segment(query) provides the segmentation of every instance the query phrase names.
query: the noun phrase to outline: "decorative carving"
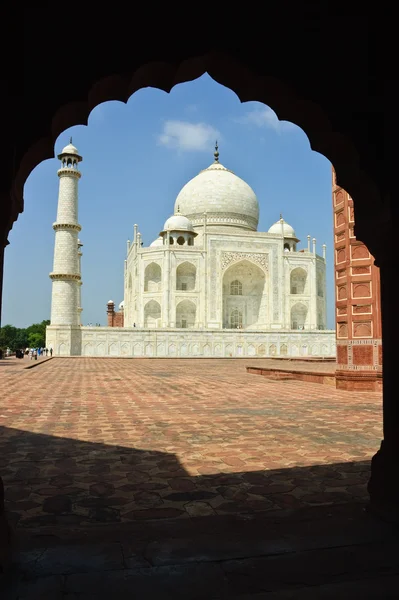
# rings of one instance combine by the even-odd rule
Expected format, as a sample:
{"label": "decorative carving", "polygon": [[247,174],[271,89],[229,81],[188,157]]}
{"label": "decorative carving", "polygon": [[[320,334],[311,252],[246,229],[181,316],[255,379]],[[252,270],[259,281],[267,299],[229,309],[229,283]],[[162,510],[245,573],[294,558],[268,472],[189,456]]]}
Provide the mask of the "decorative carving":
{"label": "decorative carving", "polygon": [[354,337],[371,337],[372,333],[372,331],[371,322],[367,321],[368,322],[357,322],[353,323],[353,333]]}
{"label": "decorative carving", "polygon": [[371,266],[361,266],[357,267],[352,267],[352,275],[370,274],[371,272]]}
{"label": "decorative carving", "polygon": [[337,249],[336,260],[337,263],[344,262],[346,258],[346,253],[345,248],[342,248],[338,250]]}
{"label": "decorative carving", "polygon": [[297,304],[301,304],[307,307],[309,307],[309,302],[308,300],[296,297],[297,298],[290,298],[290,305],[291,307]]}
{"label": "decorative carving", "polygon": [[[198,269],[198,260],[195,258],[189,257],[191,258],[186,258],[176,259],[175,261],[175,265],[176,267],[187,262],[188,263]],[[194,249],[198,250],[196,248],[192,247],[191,246],[190,250]]]}
{"label": "decorative carving", "polygon": [[342,322],[337,324],[337,337],[340,338],[347,338],[348,336],[348,327],[346,322]]}
{"label": "decorative carving", "polygon": [[371,314],[372,312],[372,306],[369,304],[365,305],[356,305],[352,306],[352,313],[355,314]]}
{"label": "decorative carving", "polygon": [[355,298],[367,298],[371,296],[370,282],[364,282],[360,283],[356,283],[352,284],[352,297]]}
{"label": "decorative carving", "polygon": [[231,264],[243,260],[248,260],[255,263],[259,265],[266,271],[268,271],[268,254],[264,253],[238,252],[222,252],[221,257],[221,266],[223,271]]}
{"label": "decorative carving", "polygon": [[337,205],[344,201],[344,192],[341,190],[340,190],[336,192],[335,197],[335,205]]}
{"label": "decorative carving", "polygon": [[50,273],[49,277],[53,280],[69,280],[80,281],[81,277],[80,274],[70,274],[54,273]]}
{"label": "decorative carving", "polygon": [[65,229],[76,230],[74,231],[80,232],[82,228],[81,229],[81,225],[77,224],[59,223],[54,223],[53,226],[54,231]]}
{"label": "decorative carving", "polygon": [[365,245],[363,244],[358,244],[360,245],[355,245],[351,246],[352,258],[355,259],[367,259],[370,257],[369,252]]}
{"label": "decorative carving", "polygon": [[[236,213],[231,213],[227,212],[223,213],[212,213],[210,210],[207,214],[207,224],[218,224],[222,225],[226,223],[235,225],[239,225],[248,227],[255,231],[256,231],[258,223],[257,219],[248,215],[240,215]],[[193,225],[198,225],[203,223],[204,216],[203,213],[191,213],[186,215],[189,218]]]}
{"label": "decorative carving", "polygon": [[343,286],[338,286],[338,290],[337,299],[340,300],[347,299],[347,290],[346,285],[341,285]]}
{"label": "decorative carving", "polygon": [[183,296],[176,296],[175,299],[175,306],[176,306],[182,301],[189,301],[196,305],[197,305],[198,300],[197,297],[192,296],[188,294],[189,295]]}
{"label": "decorative carving", "polygon": [[338,227],[344,224],[345,224],[345,219],[344,212],[342,211],[336,213],[336,227]]}

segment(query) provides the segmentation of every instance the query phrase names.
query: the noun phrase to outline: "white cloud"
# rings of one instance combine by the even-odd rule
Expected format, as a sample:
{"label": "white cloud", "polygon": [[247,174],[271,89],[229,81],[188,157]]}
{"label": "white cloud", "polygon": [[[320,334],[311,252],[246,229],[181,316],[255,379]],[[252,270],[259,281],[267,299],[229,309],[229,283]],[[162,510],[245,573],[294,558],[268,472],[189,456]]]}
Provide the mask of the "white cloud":
{"label": "white cloud", "polygon": [[162,133],[158,137],[158,143],[167,147],[177,149],[188,151],[210,151],[213,147],[216,139],[220,139],[220,132],[210,125],[205,123],[192,123],[184,121],[172,120],[167,120],[164,124]]}
{"label": "white cloud", "polygon": [[296,124],[286,121],[280,121],[274,111],[268,107],[264,106],[264,107],[255,108],[242,117],[235,119],[237,123],[252,125],[261,128],[263,127],[271,129],[278,133],[290,132],[297,128]]}

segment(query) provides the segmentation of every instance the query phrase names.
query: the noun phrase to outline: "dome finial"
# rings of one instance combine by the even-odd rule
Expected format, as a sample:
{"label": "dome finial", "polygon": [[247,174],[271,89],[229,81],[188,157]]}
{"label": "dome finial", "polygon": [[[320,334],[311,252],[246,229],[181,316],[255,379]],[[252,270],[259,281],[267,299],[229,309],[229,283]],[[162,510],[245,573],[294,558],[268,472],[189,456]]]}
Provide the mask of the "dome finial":
{"label": "dome finial", "polygon": [[283,220],[283,217],[281,212],[280,215],[280,221]]}
{"label": "dome finial", "polygon": [[70,136],[70,144],[72,144],[72,136]]}
{"label": "dome finial", "polygon": [[181,213],[180,212],[180,207],[181,206],[177,205],[177,214]]}
{"label": "dome finial", "polygon": [[218,163],[219,161],[219,160],[218,143],[216,139],[215,146],[215,151],[214,153],[215,163]]}

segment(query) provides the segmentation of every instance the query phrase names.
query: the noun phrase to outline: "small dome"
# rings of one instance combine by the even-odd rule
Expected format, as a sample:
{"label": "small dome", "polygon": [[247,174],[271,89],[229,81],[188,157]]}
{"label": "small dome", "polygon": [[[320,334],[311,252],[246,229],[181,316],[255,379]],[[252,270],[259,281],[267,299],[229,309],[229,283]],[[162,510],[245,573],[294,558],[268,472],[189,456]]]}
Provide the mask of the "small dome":
{"label": "small dome", "polygon": [[163,239],[160,235],[158,238],[153,241],[150,245],[150,247],[161,246],[163,246]]}
{"label": "small dome", "polygon": [[176,231],[188,231],[193,232],[193,227],[191,221],[186,217],[179,213],[178,213],[168,218],[164,225],[163,231],[171,230]]}
{"label": "small dome", "polygon": [[292,226],[285,222],[283,218],[281,218],[269,228],[268,233],[277,234],[281,234],[283,229],[283,231],[284,237],[295,238],[296,238],[296,234]]}
{"label": "small dome", "polygon": [[114,304],[114,301],[113,300],[109,300],[107,304],[109,305],[110,304]]}
{"label": "small dome", "polygon": [[120,302],[119,306],[119,310],[123,310],[124,308],[124,300]]}
{"label": "small dome", "polygon": [[64,154],[70,154],[79,155],[77,148],[72,144],[71,143],[64,147],[61,153]]}

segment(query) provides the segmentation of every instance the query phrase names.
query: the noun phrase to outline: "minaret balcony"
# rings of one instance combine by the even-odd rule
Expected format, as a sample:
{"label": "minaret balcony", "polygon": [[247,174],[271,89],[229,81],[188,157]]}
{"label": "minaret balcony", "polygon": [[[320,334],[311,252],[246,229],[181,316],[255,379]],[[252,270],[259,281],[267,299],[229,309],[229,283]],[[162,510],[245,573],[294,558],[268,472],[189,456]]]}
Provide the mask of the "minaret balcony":
{"label": "minaret balcony", "polygon": [[73,176],[77,178],[81,178],[81,172],[76,169],[77,168],[69,167],[61,167],[57,172],[58,176],[60,177],[69,176]]}
{"label": "minaret balcony", "polygon": [[55,222],[57,223],[53,223],[53,228],[55,231],[65,229],[74,230],[78,232],[80,232],[82,228],[81,225],[77,224],[69,223],[63,223]]}
{"label": "minaret balcony", "polygon": [[81,279],[81,275],[76,273],[55,273],[53,272],[49,274],[49,277],[53,280],[63,280],[80,281]]}

